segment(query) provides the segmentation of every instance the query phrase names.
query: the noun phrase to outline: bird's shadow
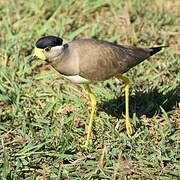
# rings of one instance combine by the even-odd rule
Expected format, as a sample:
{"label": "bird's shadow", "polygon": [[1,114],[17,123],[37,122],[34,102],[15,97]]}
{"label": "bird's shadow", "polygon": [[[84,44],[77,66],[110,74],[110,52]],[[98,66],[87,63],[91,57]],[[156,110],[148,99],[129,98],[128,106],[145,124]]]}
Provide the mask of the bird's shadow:
{"label": "bird's shadow", "polygon": [[[159,88],[154,88],[156,89],[151,89],[146,92],[141,91],[137,91],[134,95],[130,96],[130,103],[129,107],[130,111],[130,115],[131,119],[134,113],[135,113],[138,118],[142,116],[143,115],[145,115],[150,118],[157,114],[159,114],[163,111],[161,111],[162,107],[166,112],[172,111],[171,110],[175,109],[175,107],[180,101],[180,88],[177,88],[166,93],[160,92]],[[123,96],[118,97],[118,98],[106,101],[106,100],[99,105],[98,109],[105,112],[110,115],[114,117],[120,118],[125,111],[125,105],[124,96]]]}

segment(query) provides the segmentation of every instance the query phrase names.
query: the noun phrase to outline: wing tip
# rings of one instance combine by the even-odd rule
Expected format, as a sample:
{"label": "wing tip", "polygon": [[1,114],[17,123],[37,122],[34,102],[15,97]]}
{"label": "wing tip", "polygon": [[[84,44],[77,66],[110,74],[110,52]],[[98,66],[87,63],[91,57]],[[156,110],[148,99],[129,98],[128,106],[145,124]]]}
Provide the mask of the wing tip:
{"label": "wing tip", "polygon": [[162,45],[164,46],[154,47],[150,48],[150,54],[151,56],[162,50],[162,48],[170,47],[167,45]]}

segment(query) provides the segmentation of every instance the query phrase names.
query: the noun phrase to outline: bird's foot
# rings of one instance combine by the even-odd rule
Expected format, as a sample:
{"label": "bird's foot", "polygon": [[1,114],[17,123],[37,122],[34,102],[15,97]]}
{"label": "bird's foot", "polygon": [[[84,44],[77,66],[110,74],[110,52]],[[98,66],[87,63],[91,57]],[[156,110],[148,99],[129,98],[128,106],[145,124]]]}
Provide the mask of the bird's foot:
{"label": "bird's foot", "polygon": [[82,144],[80,146],[81,148],[86,149],[89,147],[89,141],[87,140]]}
{"label": "bird's foot", "polygon": [[131,137],[131,136],[133,132],[131,124],[129,120],[126,120],[126,128],[128,136]]}

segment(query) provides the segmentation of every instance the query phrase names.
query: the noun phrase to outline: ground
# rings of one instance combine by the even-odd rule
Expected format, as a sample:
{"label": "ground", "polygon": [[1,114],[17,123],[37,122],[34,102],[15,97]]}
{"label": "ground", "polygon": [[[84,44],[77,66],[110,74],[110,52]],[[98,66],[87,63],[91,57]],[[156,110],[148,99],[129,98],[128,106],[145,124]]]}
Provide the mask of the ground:
{"label": "ground", "polygon": [[[125,1],[119,0],[96,1],[84,0],[75,1],[55,0],[50,1],[40,0],[35,1],[11,0],[7,1],[1,0],[0,5],[0,105],[0,175],[1,179],[178,179],[180,175],[180,135],[180,65],[179,61],[180,57],[180,27],[180,0],[129,0]],[[57,35],[63,38],[65,42],[80,38],[93,38],[106,40],[120,44],[148,47],[163,45],[169,45],[169,47],[140,64],[125,74],[130,80],[130,111],[134,132],[130,139],[125,132],[124,104],[124,94],[123,83],[113,79],[92,84],[98,103],[91,143],[88,149],[82,149],[81,145],[86,136],[85,128],[88,124],[89,110],[88,98],[82,86],[78,87],[66,81],[56,72],[47,65],[36,61],[31,67],[27,63],[27,58],[33,51],[35,41],[44,35]]]}

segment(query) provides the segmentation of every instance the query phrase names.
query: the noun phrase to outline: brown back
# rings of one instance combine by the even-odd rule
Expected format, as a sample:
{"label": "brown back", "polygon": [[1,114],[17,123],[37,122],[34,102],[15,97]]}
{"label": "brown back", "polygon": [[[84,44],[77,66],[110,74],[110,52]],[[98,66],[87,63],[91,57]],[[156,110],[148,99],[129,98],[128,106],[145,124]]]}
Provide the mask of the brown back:
{"label": "brown back", "polygon": [[104,41],[95,40],[91,39],[85,39],[81,40],[76,40],[71,42],[69,47],[77,51],[79,62],[79,75],[80,75],[85,78],[92,80],[104,80],[109,79],[109,78],[118,74],[122,74],[126,72],[131,68],[143,61],[145,59],[151,56],[150,52],[152,51],[149,49],[144,49],[140,48],[117,45]]}

